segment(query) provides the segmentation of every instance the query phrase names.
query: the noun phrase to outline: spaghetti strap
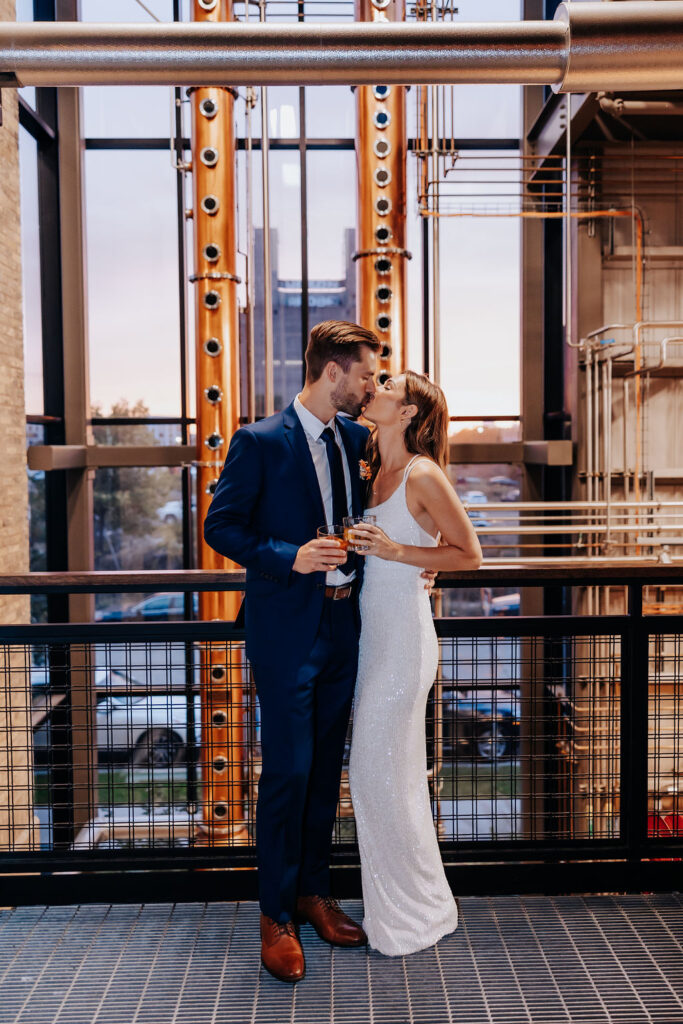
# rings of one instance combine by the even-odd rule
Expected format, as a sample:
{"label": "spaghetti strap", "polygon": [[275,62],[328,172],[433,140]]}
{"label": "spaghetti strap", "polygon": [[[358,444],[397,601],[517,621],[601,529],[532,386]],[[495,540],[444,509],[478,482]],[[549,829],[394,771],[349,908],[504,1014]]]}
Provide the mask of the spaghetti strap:
{"label": "spaghetti strap", "polygon": [[406,466],[404,471],[403,482],[405,482],[413,465],[419,458],[423,457],[418,453],[412,457]]}

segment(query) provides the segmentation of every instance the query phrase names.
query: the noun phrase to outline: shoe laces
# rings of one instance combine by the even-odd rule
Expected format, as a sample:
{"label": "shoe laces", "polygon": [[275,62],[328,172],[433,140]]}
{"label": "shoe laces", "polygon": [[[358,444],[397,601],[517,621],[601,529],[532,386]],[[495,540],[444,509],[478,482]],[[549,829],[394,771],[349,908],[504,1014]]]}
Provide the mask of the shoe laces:
{"label": "shoe laces", "polygon": [[283,924],[279,922],[278,927],[281,934],[287,934],[291,937],[296,938],[296,932],[294,924],[292,920],[290,920]]}
{"label": "shoe laces", "polygon": [[343,913],[339,904],[337,900],[329,896],[320,896],[319,898],[325,909],[338,913]]}

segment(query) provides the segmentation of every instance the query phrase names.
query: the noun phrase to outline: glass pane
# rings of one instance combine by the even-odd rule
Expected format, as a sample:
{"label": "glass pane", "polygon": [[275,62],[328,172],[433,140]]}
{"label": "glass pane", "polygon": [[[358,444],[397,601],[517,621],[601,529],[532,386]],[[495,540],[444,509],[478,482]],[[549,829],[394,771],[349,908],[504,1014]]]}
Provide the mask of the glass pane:
{"label": "glass pane", "polygon": [[[179,416],[180,406],[180,364],[176,192],[176,175],[166,153],[139,151],[87,151],[85,181],[91,400],[98,415],[109,415],[113,407],[123,402],[133,415]],[[140,402],[148,413],[133,413]]]}
{"label": "glass pane", "polygon": [[440,312],[442,383],[447,395],[450,414],[459,416],[516,415],[520,410],[519,379],[520,327],[520,219],[507,214],[519,209],[519,175],[505,155],[473,151],[460,157],[441,205],[442,212],[450,215],[440,217]]}
{"label": "glass pane", "polygon": [[[512,85],[476,85],[457,85],[453,91],[453,133],[456,138],[519,138],[521,131],[522,87]],[[476,22],[489,21],[493,22],[516,21],[522,17],[521,0],[488,0],[485,5],[478,0],[458,0],[456,22]]]}
{"label": "glass pane", "polygon": [[[301,251],[300,160],[298,151],[275,151],[269,157],[270,191],[270,225],[274,350],[274,389],[276,410],[284,408],[300,390],[302,376],[301,293]],[[263,348],[264,313],[263,222],[260,150],[252,155],[253,169],[251,194],[254,235],[255,354],[256,416],[264,415],[265,364]],[[238,154],[238,178],[240,193],[240,248],[245,252],[247,245],[246,210],[248,194],[245,152]]]}
{"label": "glass pane", "polygon": [[[47,571],[46,528],[45,472],[41,470],[27,470],[28,482],[29,566],[31,572]],[[31,595],[31,621],[47,621],[47,599],[45,594]],[[26,446],[41,445],[45,443],[43,424],[30,424],[26,424]]]}
{"label": "glass pane", "polygon": [[22,273],[24,350],[25,374],[25,406],[28,414],[42,414],[44,410],[43,393],[41,281],[39,243],[38,182],[38,144],[27,131],[20,129],[19,136]]}
{"label": "glass pane", "polygon": [[[172,102],[172,90],[165,87],[90,86],[83,89],[83,132],[85,137],[167,137],[170,133]],[[173,0],[144,0],[144,7],[134,0],[81,0],[80,20],[87,22],[137,22],[150,24],[156,21],[173,21]]]}
{"label": "glass pane", "polygon": [[[180,467],[130,468],[113,468],[96,469],[94,481],[94,568],[103,571],[182,568],[182,512],[181,471]],[[96,619],[130,617],[132,608],[140,602],[149,599],[151,595],[117,594],[102,594],[96,596]],[[139,617],[145,617],[142,610]]]}
{"label": "glass pane", "polygon": [[[448,475],[477,532],[485,558],[496,559],[520,557],[525,553],[520,545],[523,539],[515,530],[519,523],[519,513],[513,504],[520,500],[522,481],[522,466],[518,464],[453,464],[448,466]],[[443,590],[443,615],[464,615],[507,616],[520,614],[521,595],[518,587],[484,587]],[[491,423],[478,425],[460,424],[450,440],[463,443],[513,440],[515,426]]]}
{"label": "glass pane", "polygon": [[156,21],[173,21],[173,5],[172,0],[144,0],[144,6],[134,0],[80,0],[80,20],[86,22],[141,22],[152,23]]}
{"label": "glass pane", "polygon": [[353,150],[313,151],[307,154],[308,210],[307,217],[308,231],[309,319],[309,327],[325,319],[356,320],[355,295],[355,266],[351,257],[355,250],[356,224],[355,158]]}
{"label": "glass pane", "polygon": [[171,131],[171,119],[173,115],[173,89],[160,86],[88,86],[83,88],[83,134],[85,138],[115,137],[124,138],[139,138],[144,137],[169,138]]}
{"label": "glass pane", "polygon": [[306,133],[308,138],[355,138],[355,101],[353,92],[349,86],[306,87]]}
{"label": "glass pane", "polygon": [[[297,138],[299,134],[299,88],[295,86],[270,86],[268,90],[268,99],[269,121],[268,128],[271,138]],[[261,123],[260,118],[260,88],[258,94],[258,106],[254,108],[254,112],[252,116],[252,130],[254,135],[260,136]]]}
{"label": "glass pane", "polygon": [[407,353],[408,367],[417,372],[424,372],[424,341],[423,306],[422,219],[418,213],[416,173],[417,169],[417,160],[409,153],[406,166],[406,246],[412,257],[407,263]]}
{"label": "glass pane", "polygon": [[[95,424],[92,429],[95,443],[105,445],[151,445],[170,446],[182,444],[181,428],[180,424],[134,424],[128,425],[110,424]],[[144,404],[133,409],[126,403],[116,403],[111,410],[112,416],[120,417],[127,416],[147,416],[147,410]]]}

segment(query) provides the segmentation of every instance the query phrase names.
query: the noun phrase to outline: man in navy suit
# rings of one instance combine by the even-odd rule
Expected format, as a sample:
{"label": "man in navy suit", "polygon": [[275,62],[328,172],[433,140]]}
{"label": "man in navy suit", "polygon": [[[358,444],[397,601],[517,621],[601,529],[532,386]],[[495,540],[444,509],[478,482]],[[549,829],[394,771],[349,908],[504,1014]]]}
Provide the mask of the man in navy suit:
{"label": "man in navy suit", "polygon": [[235,432],[204,526],[204,537],[212,548],[246,568],[245,626],[247,655],[252,667],[261,710],[262,769],[257,806],[257,845],[261,916],[262,964],[280,980],[295,982],[304,976],[305,962],[294,922],[309,921],[325,941],[342,946],[358,946],[368,941],[362,928],[345,915],[329,891],[329,858],[338,798],[345,738],[357,668],[359,628],[358,595],[362,573],[362,557],[348,556],[333,539],[316,539],[317,528],[363,512],[361,465],[369,431],[353,421],[373,396],[376,353],[381,346],[373,332],[344,321],[328,321],[313,327],[306,353],[306,381],[303,391],[284,411]]}

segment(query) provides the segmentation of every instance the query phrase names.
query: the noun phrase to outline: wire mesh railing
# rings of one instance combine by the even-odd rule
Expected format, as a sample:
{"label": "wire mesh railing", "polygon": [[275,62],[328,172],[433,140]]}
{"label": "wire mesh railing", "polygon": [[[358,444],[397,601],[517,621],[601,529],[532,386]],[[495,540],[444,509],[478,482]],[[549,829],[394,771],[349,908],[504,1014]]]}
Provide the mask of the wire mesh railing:
{"label": "wire mesh railing", "polygon": [[[511,878],[521,864],[575,861],[603,886],[615,861],[637,869],[647,862],[683,859],[683,714],[682,615],[642,616],[643,587],[670,584],[681,575],[673,566],[603,566],[564,573],[564,584],[576,587],[618,582],[628,587],[629,609],[624,615],[510,616],[436,619],[441,657],[425,720],[429,778],[435,826],[447,865],[487,863]],[[261,763],[259,704],[244,651],[243,634],[232,622],[118,622],[6,625],[0,626],[0,774],[4,791],[0,814],[0,871],[7,876],[40,870],[59,884],[59,871],[88,873],[136,868],[148,873],[213,866],[255,872],[255,811]],[[116,589],[193,589],[244,586],[240,574],[139,573],[127,584],[116,578]],[[357,865],[356,835],[346,769],[352,726],[350,722],[332,855],[338,867]],[[501,570],[501,580],[485,569],[486,585],[555,586],[563,582],[562,569],[517,569]],[[116,574],[66,574],[53,586],[72,589],[113,589]],[[441,587],[480,586],[482,571],[438,580]],[[0,581],[0,590],[52,589],[41,580]],[[209,670],[219,662],[224,703],[218,706]],[[216,772],[231,783],[214,791]]]}

